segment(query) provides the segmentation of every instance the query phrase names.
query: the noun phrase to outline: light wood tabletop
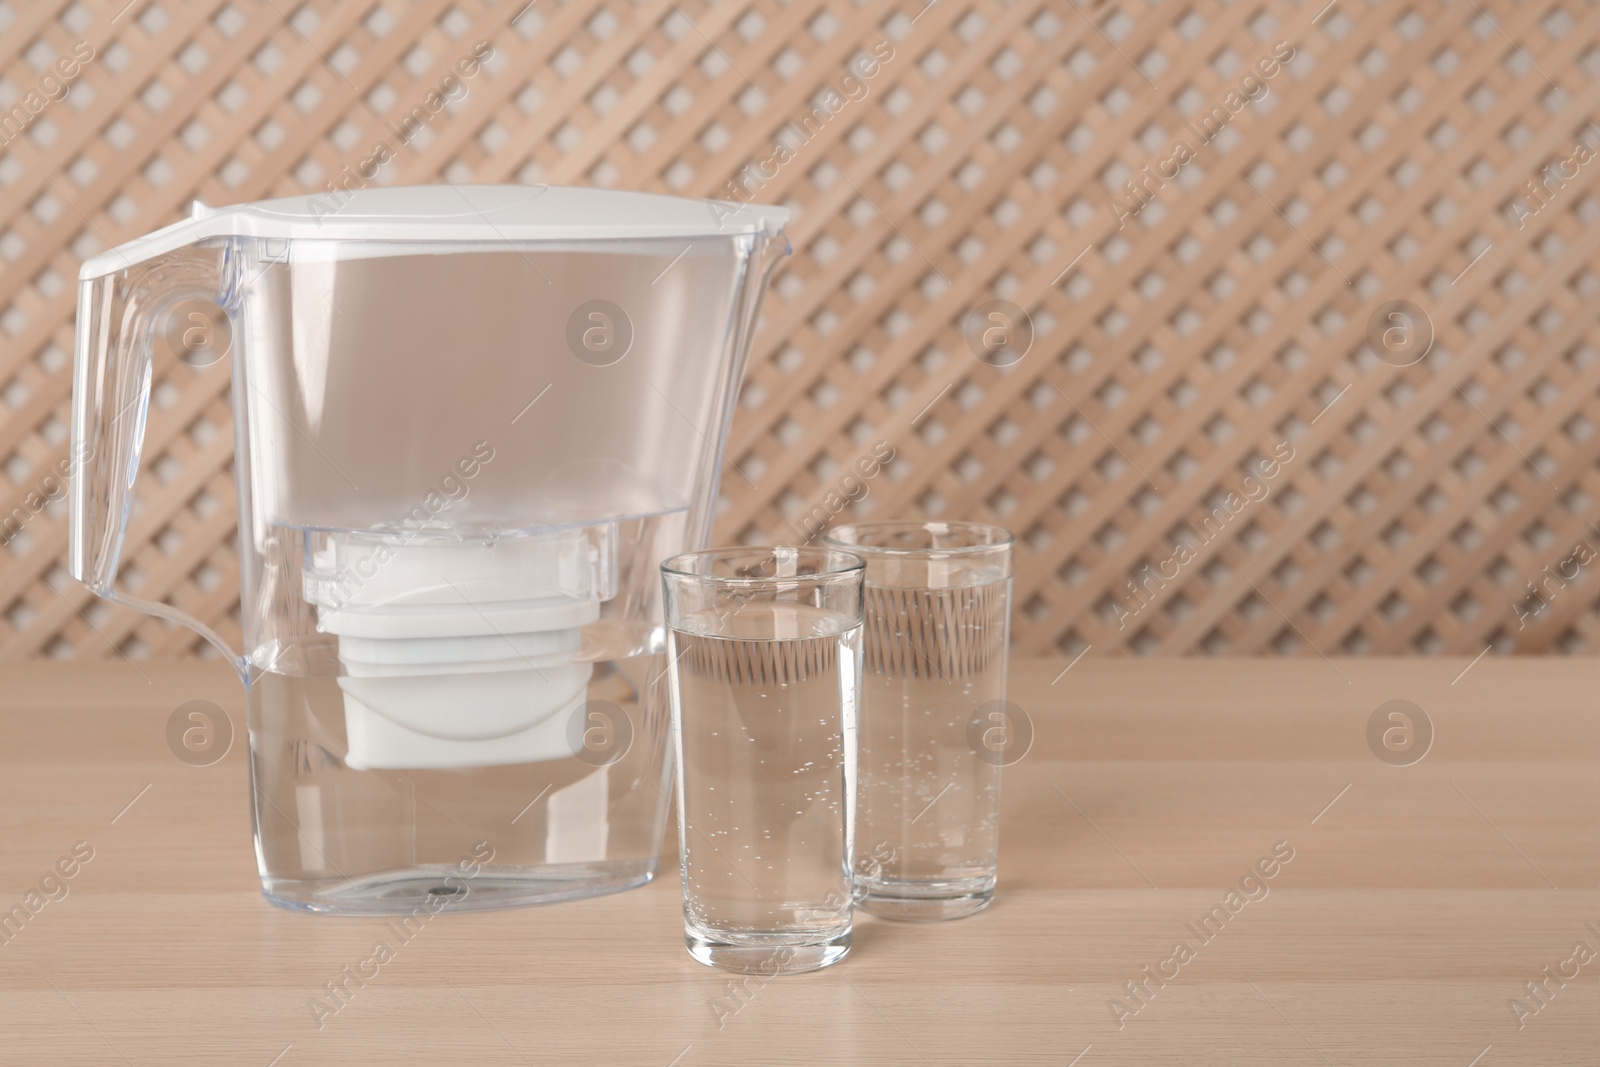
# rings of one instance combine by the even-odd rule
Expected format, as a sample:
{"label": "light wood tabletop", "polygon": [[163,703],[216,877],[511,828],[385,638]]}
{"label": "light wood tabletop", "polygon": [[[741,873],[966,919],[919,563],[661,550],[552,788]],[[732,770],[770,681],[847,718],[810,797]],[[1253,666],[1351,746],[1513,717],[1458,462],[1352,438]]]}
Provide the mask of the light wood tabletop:
{"label": "light wood tabletop", "polygon": [[[0,940],[0,1063],[24,1065],[589,1064],[693,1067],[706,1064],[1393,1065],[1595,1064],[1600,1057],[1600,665],[1592,659],[1230,660],[1099,659],[1092,653],[1076,661],[1015,661],[1011,697],[1033,720],[1035,744],[1006,774],[1000,895],[989,911],[950,924],[905,926],[858,915],[854,952],[833,969],[751,985],[730,1014],[729,977],[692,962],[684,949],[675,862],[645,889],[554,907],[440,916],[320,1029],[308,1002],[345,966],[367,956],[384,920],[291,914],[260,899],[250,835],[242,692],[217,664],[11,664],[0,667],[0,912],[8,911],[58,868],[74,873],[17,934]],[[191,698],[225,707],[242,736],[226,759],[205,768],[179,762],[164,740],[168,715]],[[1389,700],[1409,701],[1414,734],[1369,744],[1369,720]]]}

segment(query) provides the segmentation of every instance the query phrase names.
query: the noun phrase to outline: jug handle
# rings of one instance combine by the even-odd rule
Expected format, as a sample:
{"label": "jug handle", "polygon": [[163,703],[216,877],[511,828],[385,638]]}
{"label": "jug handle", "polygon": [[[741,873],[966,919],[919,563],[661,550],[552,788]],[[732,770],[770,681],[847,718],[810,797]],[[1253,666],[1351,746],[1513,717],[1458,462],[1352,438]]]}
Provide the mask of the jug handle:
{"label": "jug handle", "polygon": [[229,308],[224,288],[231,242],[209,241],[132,264],[126,270],[80,281],[72,401],[71,462],[68,569],[71,576],[104,599],[190,627],[221,651],[247,685],[249,678],[245,658],[204,622],[170,605],[132,595],[116,587],[134,496],[133,487],[140,468],[152,388],[156,327],[179,303],[194,298]]}

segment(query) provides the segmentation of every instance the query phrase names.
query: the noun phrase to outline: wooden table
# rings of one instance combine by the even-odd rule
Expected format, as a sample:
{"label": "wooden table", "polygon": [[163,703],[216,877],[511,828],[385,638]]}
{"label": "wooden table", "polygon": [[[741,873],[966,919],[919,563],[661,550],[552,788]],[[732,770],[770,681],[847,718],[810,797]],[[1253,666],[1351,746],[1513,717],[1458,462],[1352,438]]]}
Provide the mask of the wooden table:
{"label": "wooden table", "polygon": [[[81,840],[95,855],[0,953],[0,1063],[24,1065],[587,1064],[691,1067],[704,1064],[1394,1065],[1593,1064],[1600,1061],[1600,959],[1571,963],[1577,941],[1600,954],[1600,670],[1595,660],[1098,660],[1092,653],[1061,675],[1065,662],[1016,662],[1012,695],[1035,723],[1035,747],[1007,773],[1001,894],[990,911],[956,923],[919,927],[859,919],[854,954],[834,969],[770,982],[718,1025],[712,1009],[729,979],[691,961],[683,949],[676,874],[628,894],[546,908],[437,919],[320,1031],[306,1003],[340,968],[369,954],[380,920],[304,916],[269,907],[258,896],[250,837],[243,744],[210,768],[175,760],[163,736],[168,714],[189,698],[218,701],[242,727],[242,693],[217,665],[25,664],[0,667],[0,911],[8,910]],[[1379,760],[1366,739],[1369,716],[1394,698],[1423,708],[1436,735],[1424,759],[1403,767]],[[1227,893],[1275,849],[1294,858],[1277,866],[1231,914]],[[1578,977],[1548,979],[1543,1003],[1524,988],[1548,966]]]}

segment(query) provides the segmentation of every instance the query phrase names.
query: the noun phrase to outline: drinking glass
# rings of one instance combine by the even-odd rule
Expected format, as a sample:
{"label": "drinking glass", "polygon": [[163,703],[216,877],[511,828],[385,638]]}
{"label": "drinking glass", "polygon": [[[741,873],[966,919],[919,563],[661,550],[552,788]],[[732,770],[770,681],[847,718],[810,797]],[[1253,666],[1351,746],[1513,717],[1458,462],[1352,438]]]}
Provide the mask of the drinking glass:
{"label": "drinking glass", "polygon": [[662,563],[674,743],[677,751],[677,802],[686,940],[691,955],[702,963],[747,973],[796,973],[830,965],[848,953],[851,935],[853,833],[856,771],[856,705],[860,674],[863,562],[854,555],[829,548],[716,548],[676,556]]}
{"label": "drinking glass", "polygon": [[865,620],[859,742],[860,779],[855,876],[858,903],[872,914],[894,919],[943,920],[972,914],[991,903],[997,878],[1001,768],[1016,757],[1016,708],[1005,703],[1011,584],[1011,533],[998,527],[971,523],[902,521],[853,524],[831,529],[824,540],[832,547],[857,554],[866,561]]}

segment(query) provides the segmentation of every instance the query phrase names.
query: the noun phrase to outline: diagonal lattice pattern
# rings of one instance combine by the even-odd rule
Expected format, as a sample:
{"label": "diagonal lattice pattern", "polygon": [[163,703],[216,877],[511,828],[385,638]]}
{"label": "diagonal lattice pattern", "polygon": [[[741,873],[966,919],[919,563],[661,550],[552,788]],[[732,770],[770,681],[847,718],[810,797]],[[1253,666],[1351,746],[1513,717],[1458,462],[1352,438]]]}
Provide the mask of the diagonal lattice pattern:
{"label": "diagonal lattice pattern", "polygon": [[[832,517],[921,515],[1000,522],[1018,533],[1015,642],[1020,652],[1253,653],[1576,651],[1600,649],[1600,582],[1585,561],[1600,550],[1600,361],[1595,357],[1600,119],[1600,9],[1568,0],[1509,3],[953,3],[522,3],[458,1],[0,3],[0,223],[0,525],[0,657],[205,654],[192,633],[97,602],[64,574],[65,511],[48,497],[66,460],[76,270],[83,257],[179,218],[193,198],[224,204],[367,180],[597,184],[792,204],[795,253],[775,280],[730,441],[719,530],[723,540],[794,539]],[[129,535],[123,582],[239,635],[227,365],[204,369],[157,360],[140,500]],[[446,76],[487,46],[485,67],[452,90]],[[1002,359],[980,346],[991,324],[1010,332]],[[58,98],[58,60],[89,54]],[[420,105],[430,117],[414,137],[396,124]],[[865,481],[851,475],[892,448],[894,459]]]}

